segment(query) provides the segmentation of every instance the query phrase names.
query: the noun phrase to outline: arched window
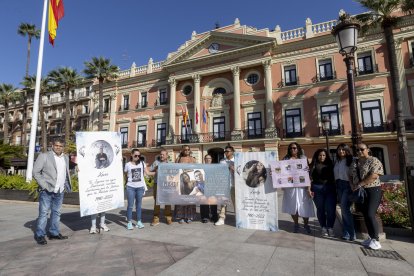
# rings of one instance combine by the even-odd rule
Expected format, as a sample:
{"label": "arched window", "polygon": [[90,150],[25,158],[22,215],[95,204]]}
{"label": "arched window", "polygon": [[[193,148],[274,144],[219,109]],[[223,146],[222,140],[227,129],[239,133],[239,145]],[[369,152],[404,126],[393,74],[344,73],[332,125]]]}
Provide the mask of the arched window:
{"label": "arched window", "polygon": [[216,88],[215,88],[213,92],[213,96],[218,94],[222,94],[222,95],[226,94],[226,90],[224,88],[220,87]]}

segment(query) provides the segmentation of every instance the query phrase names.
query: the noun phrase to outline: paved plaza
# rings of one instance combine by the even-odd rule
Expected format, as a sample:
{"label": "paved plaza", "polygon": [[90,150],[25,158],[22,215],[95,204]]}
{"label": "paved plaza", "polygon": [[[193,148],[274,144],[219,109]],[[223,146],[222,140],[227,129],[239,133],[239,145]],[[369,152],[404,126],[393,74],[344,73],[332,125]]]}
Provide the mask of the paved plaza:
{"label": "paved plaza", "polygon": [[[333,238],[321,238],[316,218],[311,219],[312,234],[305,234],[303,227],[298,234],[292,233],[293,225],[289,215],[279,213],[279,232],[272,232],[238,229],[233,226],[236,221],[231,211],[225,226],[215,226],[211,223],[205,224],[197,222],[182,225],[175,223],[169,226],[164,223],[154,227],[150,226],[153,202],[152,197],[146,197],[143,201],[144,229],[126,230],[125,209],[118,209],[107,213],[107,222],[112,231],[94,235],[89,235],[90,217],[80,218],[78,206],[65,205],[63,209],[61,229],[62,234],[70,236],[68,240],[60,241],[52,240],[45,246],[37,245],[32,237],[38,210],[37,202],[0,201],[0,275],[186,275],[376,275],[414,275],[414,238],[401,235],[387,235],[387,240],[382,242],[383,250],[396,251],[404,260],[366,256],[358,242],[346,242]],[[336,234],[340,235],[340,225],[337,221],[335,228]],[[279,193],[279,208],[281,205],[281,197]]]}

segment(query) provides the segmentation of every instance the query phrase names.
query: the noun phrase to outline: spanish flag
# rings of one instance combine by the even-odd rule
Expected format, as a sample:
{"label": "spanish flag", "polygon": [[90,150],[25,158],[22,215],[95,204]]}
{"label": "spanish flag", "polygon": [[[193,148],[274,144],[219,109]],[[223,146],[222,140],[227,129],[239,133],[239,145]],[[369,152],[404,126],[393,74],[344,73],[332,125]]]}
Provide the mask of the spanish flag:
{"label": "spanish flag", "polygon": [[64,14],[64,9],[63,0],[49,0],[49,18],[48,23],[49,37],[49,41],[54,47],[54,42],[56,35],[56,31],[58,27],[59,21],[63,18]]}

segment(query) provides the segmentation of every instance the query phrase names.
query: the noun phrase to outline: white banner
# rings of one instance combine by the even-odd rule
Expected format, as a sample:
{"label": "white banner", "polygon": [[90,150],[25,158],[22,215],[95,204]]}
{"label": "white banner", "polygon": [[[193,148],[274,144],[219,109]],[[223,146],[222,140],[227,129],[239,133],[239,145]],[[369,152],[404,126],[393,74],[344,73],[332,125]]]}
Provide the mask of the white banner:
{"label": "white banner", "polygon": [[77,132],[76,137],[77,153],[79,186],[80,208],[81,217],[123,207],[124,205],[124,186],[123,181],[122,158],[121,138],[119,133],[103,131],[104,132]]}
{"label": "white banner", "polygon": [[268,162],[272,160],[276,160],[276,152],[271,151],[267,152],[239,152],[235,153],[235,181],[236,213],[236,227],[241,228],[278,231],[278,216],[277,191],[273,186]]}

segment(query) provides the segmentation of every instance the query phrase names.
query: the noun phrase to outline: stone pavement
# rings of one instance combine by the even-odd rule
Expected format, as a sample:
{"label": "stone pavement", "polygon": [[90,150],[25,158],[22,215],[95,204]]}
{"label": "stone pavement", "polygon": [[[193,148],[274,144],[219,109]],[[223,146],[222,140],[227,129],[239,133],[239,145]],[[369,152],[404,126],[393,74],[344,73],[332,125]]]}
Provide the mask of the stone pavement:
{"label": "stone pavement", "polygon": [[[197,222],[182,225],[175,223],[170,226],[163,223],[154,227],[148,226],[152,216],[153,197],[146,197],[143,201],[144,229],[125,230],[125,209],[118,209],[107,213],[107,222],[112,231],[101,234],[91,235],[87,232],[90,225],[90,217],[80,218],[78,206],[65,205],[63,209],[61,231],[64,235],[68,235],[70,239],[63,241],[49,241],[46,246],[38,246],[33,239],[33,231],[38,209],[38,203],[10,201],[0,201],[0,275],[185,275],[367,275],[414,275],[414,239],[410,237],[393,236],[387,235],[387,240],[382,243],[384,249],[398,252],[405,260],[396,260],[385,258],[366,256],[357,242],[346,242],[333,238],[321,238],[318,224],[315,218],[310,221],[313,231],[309,236],[301,227],[301,233],[292,233],[293,224],[289,215],[279,213],[279,232],[271,232],[237,229],[233,226],[235,221],[233,212],[228,216],[227,225],[216,227],[212,223],[204,224]],[[338,222],[335,226],[336,234],[340,235],[340,226]],[[281,206],[281,197],[279,193],[279,206]]]}

